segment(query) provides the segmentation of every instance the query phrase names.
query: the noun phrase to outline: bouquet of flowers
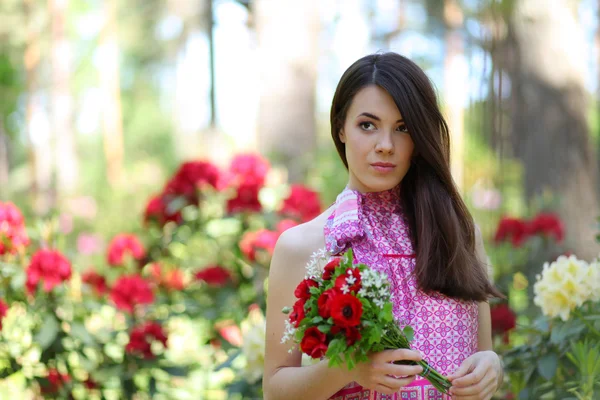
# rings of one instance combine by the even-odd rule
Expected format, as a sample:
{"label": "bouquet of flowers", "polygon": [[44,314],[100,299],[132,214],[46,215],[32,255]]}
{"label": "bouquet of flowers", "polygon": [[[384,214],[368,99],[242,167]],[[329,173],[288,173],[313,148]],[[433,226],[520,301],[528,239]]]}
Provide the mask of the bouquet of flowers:
{"label": "bouquet of flowers", "polygon": [[[295,295],[298,299],[292,308],[286,306],[283,310],[288,316],[282,343],[292,340],[302,352],[313,358],[329,358],[329,367],[338,366],[345,362],[349,370],[359,362],[368,361],[368,353],[400,348],[409,349],[413,336],[413,329],[408,324],[401,329],[399,323],[393,319],[390,285],[385,274],[372,270],[363,263],[353,264],[353,254],[351,248],[341,257],[334,258],[325,265],[322,272],[318,267],[318,257],[325,254],[315,254],[308,265],[305,279],[295,288]],[[424,360],[418,362],[410,361],[396,362],[423,366],[423,371],[420,375],[427,379],[442,393],[447,393],[452,384]]]}

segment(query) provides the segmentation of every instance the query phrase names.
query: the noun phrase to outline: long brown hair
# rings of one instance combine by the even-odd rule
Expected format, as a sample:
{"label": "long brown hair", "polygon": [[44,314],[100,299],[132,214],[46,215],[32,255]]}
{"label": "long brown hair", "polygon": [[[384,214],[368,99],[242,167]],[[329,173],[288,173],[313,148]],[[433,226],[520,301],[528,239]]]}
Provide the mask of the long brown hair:
{"label": "long brown hair", "polygon": [[387,91],[394,100],[410,133],[415,146],[413,162],[402,182],[402,204],[411,232],[411,239],[417,255],[415,273],[420,288],[426,292],[438,292],[456,299],[483,301],[494,296],[502,296],[489,281],[485,268],[477,258],[475,248],[475,229],[473,220],[455,185],[450,172],[450,140],[448,126],[439,109],[434,88],[426,74],[413,62],[397,53],[386,53],[369,55],[358,60],[347,69],[339,82],[333,99],[330,116],[332,138],[344,165],[348,168],[344,143],[339,139],[339,134],[344,125],[347,112],[356,93],[368,85],[376,85]]}

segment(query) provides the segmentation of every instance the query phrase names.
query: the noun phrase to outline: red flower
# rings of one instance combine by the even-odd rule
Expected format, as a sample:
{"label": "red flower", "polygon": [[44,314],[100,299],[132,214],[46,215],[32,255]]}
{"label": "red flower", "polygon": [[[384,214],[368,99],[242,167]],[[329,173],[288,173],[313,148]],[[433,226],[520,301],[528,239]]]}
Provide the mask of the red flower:
{"label": "red flower", "polygon": [[94,389],[98,389],[99,387],[98,383],[89,377],[83,382],[85,387],[90,390]]}
{"label": "red flower", "polygon": [[9,307],[8,306],[4,301],[0,300],[0,332],[2,329],[2,319],[5,317]]}
{"label": "red flower", "polygon": [[326,335],[313,326],[308,328],[305,332],[300,345],[301,349],[304,353],[309,355],[313,358],[320,358],[326,353],[328,346],[326,342]]}
{"label": "red flower", "polygon": [[108,290],[108,289],[105,277],[102,276],[93,270],[91,269],[86,272],[82,274],[82,281],[87,284],[88,284],[94,288],[96,295],[100,296],[104,295]]}
{"label": "red flower", "polygon": [[529,225],[524,221],[517,218],[503,217],[500,221],[495,236],[494,241],[497,243],[510,240],[515,247],[519,247],[526,241],[529,236]]}
{"label": "red flower", "polygon": [[144,247],[136,236],[131,234],[117,234],[112,240],[109,245],[107,258],[108,262],[111,266],[123,266],[126,261],[126,257],[131,257],[134,259],[139,261],[143,259],[146,255]]}
{"label": "red flower", "polygon": [[233,324],[229,324],[219,327],[218,330],[219,334],[228,342],[233,345],[237,347],[241,347],[243,342],[243,338],[242,333],[240,329],[237,325]]}
{"label": "red flower", "polygon": [[61,283],[71,278],[71,265],[68,259],[58,251],[41,249],[34,254],[26,271],[27,278],[26,287],[30,294],[34,292],[40,280],[43,280],[43,290],[48,293]]}
{"label": "red flower", "polygon": [[220,173],[219,169],[211,163],[202,161],[194,161],[192,162],[186,162],[182,164],[177,172],[165,186],[164,193],[168,197],[176,197],[181,196],[185,198],[189,204],[197,204],[199,200],[199,192],[206,185],[216,188],[219,181]]}
{"label": "red flower", "polygon": [[564,237],[564,228],[562,222],[559,217],[555,214],[551,213],[540,213],[531,221],[530,226],[530,233],[533,235],[542,235],[546,236],[553,237],[555,241],[559,243],[563,241]]}
{"label": "red flower", "polygon": [[337,257],[339,258],[335,258],[325,265],[324,270],[322,277],[325,280],[330,280],[333,275],[335,271],[335,270],[339,265],[341,261],[341,258]]}
{"label": "red flower", "polygon": [[337,335],[340,331],[341,332],[345,333],[347,346],[351,346],[352,345],[357,341],[361,339],[361,335],[359,330],[355,327],[343,328],[336,325],[335,325],[331,328],[331,332],[333,335]]}
{"label": "red flower", "polygon": [[289,317],[290,322],[296,327],[298,327],[305,316],[305,312],[304,309],[306,303],[306,299],[300,299],[295,302],[295,303]]}
{"label": "red flower", "polygon": [[247,211],[254,212],[259,212],[262,210],[262,206],[259,200],[259,195],[260,187],[243,183],[237,189],[237,193],[236,197],[227,201],[227,209],[228,213],[234,213]]}
{"label": "red flower", "polygon": [[297,298],[302,299],[306,299],[310,298],[311,294],[310,291],[310,287],[318,287],[318,283],[312,279],[304,279],[304,280],[300,282],[296,288],[294,293]]}
{"label": "red flower", "polygon": [[146,207],[144,214],[144,222],[147,223],[153,220],[157,222],[161,226],[170,221],[176,222],[179,225],[182,221],[181,211],[170,212],[166,203],[167,200],[164,195],[160,194],[150,199]]}
{"label": "red flower", "polygon": [[298,222],[295,221],[290,219],[285,219],[278,222],[276,229],[276,230],[280,236],[284,231],[285,231],[289,229],[298,225]]}
{"label": "red flower", "polygon": [[335,325],[337,325],[343,328],[352,327],[359,325],[363,310],[360,300],[351,294],[339,294],[332,299],[331,306],[331,316]]}
{"label": "red flower", "polygon": [[323,292],[319,297],[317,301],[319,315],[326,319],[331,317],[331,309],[334,298],[340,294],[339,290],[335,288],[331,288]]}
{"label": "red flower", "polygon": [[197,272],[195,276],[197,280],[206,282],[209,286],[224,286],[227,282],[231,280],[231,276],[230,272],[226,269],[220,266],[208,266],[202,270]]}
{"label": "red flower", "polygon": [[[339,289],[342,293],[345,291],[341,289],[345,286],[347,286],[350,292],[354,292],[355,293],[359,291],[361,287],[361,280],[360,271],[356,268],[348,268],[345,273],[338,276],[335,281],[335,287]],[[354,284],[347,284],[347,278],[354,279]]]}
{"label": "red flower", "polygon": [[285,199],[279,212],[283,215],[286,215],[304,222],[311,220],[321,213],[321,207],[318,195],[315,191],[301,185],[292,185],[290,195]]}
{"label": "red flower", "polygon": [[134,327],[130,334],[130,339],[125,349],[129,353],[143,356],[146,359],[151,359],[156,356],[152,353],[151,346],[152,342],[157,341],[161,342],[165,348],[167,345],[167,337],[161,325],[156,322],[146,322],[145,324]]}
{"label": "red flower", "polygon": [[498,305],[491,308],[491,316],[492,330],[495,334],[499,334],[503,335],[503,339],[506,344],[509,340],[509,331],[516,327],[516,315],[510,308],[507,304],[503,303]]}
{"label": "red flower", "polygon": [[256,261],[256,254],[258,250],[265,250],[271,257],[273,253],[274,248],[279,236],[277,232],[270,231],[266,229],[260,229],[262,230],[251,232],[246,232],[243,236],[239,244],[242,253],[251,261]]}
{"label": "red flower", "polygon": [[50,368],[48,371],[48,375],[46,379],[48,380],[48,384],[41,388],[43,394],[50,394],[57,393],[64,385],[66,383],[70,382],[71,378],[68,374],[61,374],[58,370],[54,368]]}
{"label": "red flower", "polygon": [[154,300],[154,295],[148,282],[138,275],[121,276],[115,283],[110,294],[111,299],[115,304],[118,309],[131,313],[136,305],[151,304]]}
{"label": "red flower", "polygon": [[14,204],[9,202],[5,203],[0,203],[0,256],[9,253],[15,253],[19,248],[27,246],[30,241],[26,233],[24,223],[24,219],[20,211]]}

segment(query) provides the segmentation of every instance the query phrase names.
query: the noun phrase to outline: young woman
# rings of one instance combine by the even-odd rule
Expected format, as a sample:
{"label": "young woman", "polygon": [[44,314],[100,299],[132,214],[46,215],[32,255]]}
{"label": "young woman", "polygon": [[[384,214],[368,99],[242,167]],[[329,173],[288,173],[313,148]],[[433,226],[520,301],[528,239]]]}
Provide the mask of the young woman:
{"label": "young woman", "polygon": [[[502,380],[502,368],[498,355],[492,351],[490,312],[487,300],[499,294],[488,279],[485,254],[479,233],[452,180],[449,165],[449,134],[447,125],[438,107],[435,93],[427,76],[415,63],[395,53],[368,55],[353,64],[343,75],[336,90],[331,109],[331,133],[338,152],[349,173],[347,188],[338,196],[336,203],[316,219],[286,231],[279,239],[272,259],[269,280],[265,369],[263,381],[265,400],[285,399],[444,399],[449,397],[438,392],[424,379],[416,375],[422,372],[420,366],[394,365],[394,360],[418,360],[422,357],[452,381],[451,399],[490,399]],[[394,315],[400,324],[410,324],[415,330],[414,350],[397,349],[371,354],[369,362],[362,363],[350,371],[342,367],[328,368],[326,360],[302,367],[300,351],[288,352],[289,346],[281,343],[285,317],[281,309],[294,303],[294,289],[304,276],[306,263],[314,251],[325,247],[331,255],[341,254],[351,247],[358,261],[387,274],[394,294]]]}

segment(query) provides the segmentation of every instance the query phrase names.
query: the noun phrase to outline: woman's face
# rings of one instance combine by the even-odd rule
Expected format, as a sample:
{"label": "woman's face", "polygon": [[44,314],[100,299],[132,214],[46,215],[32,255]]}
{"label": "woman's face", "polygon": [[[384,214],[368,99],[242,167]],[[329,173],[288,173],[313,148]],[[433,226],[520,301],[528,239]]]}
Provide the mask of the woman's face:
{"label": "woman's face", "polygon": [[347,113],[343,128],[339,134],[341,140],[345,145],[345,150],[349,172],[349,188],[363,192],[377,192],[391,189],[400,183],[410,167],[414,148],[414,143],[392,98],[385,90],[375,85],[369,85],[359,91],[355,96]]}

